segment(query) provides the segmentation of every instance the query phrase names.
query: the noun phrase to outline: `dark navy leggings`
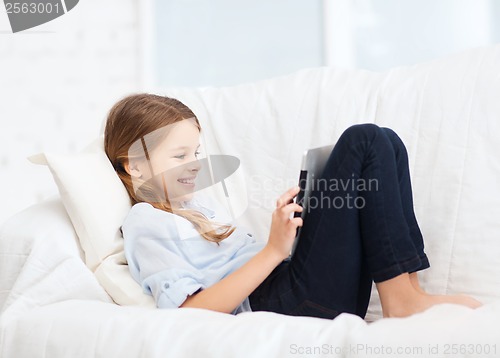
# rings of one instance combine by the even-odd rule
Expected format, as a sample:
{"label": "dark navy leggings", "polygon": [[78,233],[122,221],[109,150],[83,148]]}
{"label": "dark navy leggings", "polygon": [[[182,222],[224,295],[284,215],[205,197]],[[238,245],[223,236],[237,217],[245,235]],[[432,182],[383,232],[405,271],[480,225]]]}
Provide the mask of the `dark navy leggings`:
{"label": "dark navy leggings", "polygon": [[309,316],[332,319],[343,312],[352,313],[364,318],[369,302],[372,284],[390,279],[406,272],[410,273],[428,268],[429,262],[425,253],[423,239],[414,212],[407,151],[401,139],[393,130],[368,123],[353,125],[345,130],[332,150],[321,178],[315,178],[309,202],[309,208],[301,230],[300,239],[293,256],[282,261],[262,283],[248,296],[253,311],[267,311],[298,316]]}

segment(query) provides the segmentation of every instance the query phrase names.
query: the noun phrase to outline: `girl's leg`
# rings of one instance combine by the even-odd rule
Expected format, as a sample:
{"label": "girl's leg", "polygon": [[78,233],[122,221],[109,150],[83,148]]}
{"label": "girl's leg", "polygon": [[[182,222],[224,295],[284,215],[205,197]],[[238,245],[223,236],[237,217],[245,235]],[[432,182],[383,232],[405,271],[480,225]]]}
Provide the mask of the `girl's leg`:
{"label": "girl's leg", "polygon": [[309,202],[310,207],[301,232],[301,237],[293,257],[282,262],[250,296],[253,310],[265,310],[294,315],[308,315],[327,318],[332,318],[342,312],[348,312],[364,317],[369,301],[372,279],[379,282],[393,278],[403,273],[415,271],[423,267],[424,253],[418,250],[411,235],[404,212],[404,207],[409,204],[403,201],[401,194],[411,192],[399,186],[411,184],[403,179],[400,183],[394,147],[384,130],[372,123],[350,126],[342,135],[332,151],[322,177],[316,180]]}
{"label": "girl's leg", "polygon": [[403,316],[421,311],[437,303],[456,303],[474,307],[480,306],[479,302],[467,296],[431,296],[413,287],[414,272],[430,266],[423,250],[423,241],[413,212],[406,150],[395,133],[372,124],[350,126],[342,135],[332,152],[318,186],[313,191],[309,202],[310,209],[303,226],[300,240],[294,256],[282,262],[250,296],[250,302],[253,310],[263,310],[286,314],[333,318],[341,312],[353,313],[364,317],[368,305],[372,279],[376,282],[385,316]]}
{"label": "girl's leg", "polygon": [[[399,136],[390,128],[381,127],[393,145],[398,171],[398,177],[400,185],[400,193],[404,210],[405,219],[410,230],[410,235],[413,240],[415,246],[422,254],[424,247],[423,237],[417,222],[413,208],[413,197],[411,185],[405,185],[404,183],[410,183],[410,177],[408,161],[408,156],[406,148]],[[409,276],[411,283],[416,290],[421,293],[426,293],[420,286],[416,272],[412,272]],[[427,268],[430,266],[427,258],[421,255],[422,265],[419,269],[420,270]]]}
{"label": "girl's leg", "polygon": [[[422,270],[431,266],[430,265],[428,260],[424,253],[424,244],[423,237],[416,219],[414,211],[412,189],[409,170],[407,149],[400,138],[391,128],[381,127],[381,128],[392,144],[394,150],[398,177],[401,200],[401,204],[403,209],[403,213],[410,231],[410,235],[422,261],[422,266],[417,270]],[[416,275],[411,275],[412,281]]]}
{"label": "girl's leg", "polygon": [[470,297],[462,295],[451,296],[437,295],[428,295],[420,286],[416,271],[422,270],[429,267],[429,263],[423,251],[424,245],[423,238],[414,213],[413,206],[413,202],[409,171],[407,150],[399,136],[392,129],[383,127],[382,129],[392,143],[395,155],[398,171],[399,186],[403,210],[406,221],[410,231],[410,235],[417,250],[420,254],[422,264],[418,269],[407,274],[402,274],[392,279],[377,284],[377,289],[381,298],[385,316],[405,316],[409,314],[422,311],[437,303],[452,303],[465,305],[474,308],[481,306],[481,303]]}
{"label": "girl's leg", "polygon": [[382,129],[392,143],[395,154],[402,208],[408,226],[410,230],[410,235],[416,248],[422,262],[421,266],[408,274],[401,274],[392,279],[381,282],[376,285],[379,292],[385,316],[405,316],[413,313],[422,311],[437,303],[451,303],[460,304],[475,308],[482,304],[471,297],[460,295],[452,296],[428,295],[425,291],[421,289],[416,271],[425,269],[429,267],[429,263],[423,251],[424,245],[423,238],[414,213],[413,206],[413,202],[409,171],[407,150],[402,141],[396,133],[389,128],[382,127]]}

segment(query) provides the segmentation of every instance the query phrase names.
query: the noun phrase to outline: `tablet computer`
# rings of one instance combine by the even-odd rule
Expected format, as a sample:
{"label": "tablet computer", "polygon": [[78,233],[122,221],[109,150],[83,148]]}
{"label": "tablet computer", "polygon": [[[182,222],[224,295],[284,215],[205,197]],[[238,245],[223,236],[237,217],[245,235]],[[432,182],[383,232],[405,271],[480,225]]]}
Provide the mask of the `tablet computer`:
{"label": "tablet computer", "polygon": [[[294,212],[294,217],[301,216],[304,223],[305,222],[309,206],[309,197],[314,185],[313,182],[321,177],[324,168],[335,144],[323,146],[309,149],[304,151],[302,158],[302,162],[299,177],[299,184],[300,190],[296,197],[295,202],[303,207],[303,212]],[[295,249],[299,240],[302,227],[298,227],[296,236],[292,248],[290,257],[294,254]]]}

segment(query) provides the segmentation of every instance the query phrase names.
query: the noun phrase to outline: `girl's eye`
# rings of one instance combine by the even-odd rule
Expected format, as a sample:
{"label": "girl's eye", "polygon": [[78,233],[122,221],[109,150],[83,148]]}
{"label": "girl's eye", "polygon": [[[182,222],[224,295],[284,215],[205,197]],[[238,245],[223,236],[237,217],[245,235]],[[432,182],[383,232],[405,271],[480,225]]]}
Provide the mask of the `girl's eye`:
{"label": "girl's eye", "polygon": [[[177,156],[173,156],[175,157],[173,158],[184,159],[185,155],[181,155]],[[195,152],[195,156],[197,156],[201,153],[198,151],[197,151]]]}

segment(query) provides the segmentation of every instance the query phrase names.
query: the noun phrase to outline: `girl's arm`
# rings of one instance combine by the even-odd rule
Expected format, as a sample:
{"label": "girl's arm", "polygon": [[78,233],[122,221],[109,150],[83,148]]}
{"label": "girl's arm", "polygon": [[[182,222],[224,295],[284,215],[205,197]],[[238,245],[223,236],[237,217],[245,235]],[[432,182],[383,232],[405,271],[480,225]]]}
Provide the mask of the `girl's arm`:
{"label": "girl's arm", "polygon": [[266,246],[241,267],[213,285],[199,292],[188,297],[180,307],[188,307],[203,308],[226,313],[230,313],[248,296],[255,290],[282,260],[274,251]]}
{"label": "girl's arm", "polygon": [[301,217],[290,219],[290,213],[303,210],[298,204],[289,203],[298,192],[298,187],[294,187],[281,196],[277,203],[277,208],[273,213],[270,235],[267,245],[244,265],[213,285],[199,292],[189,296],[180,307],[203,308],[226,313],[230,313],[247,297],[256,289],[273,270],[279,264],[289,255],[297,227],[302,225]]}

